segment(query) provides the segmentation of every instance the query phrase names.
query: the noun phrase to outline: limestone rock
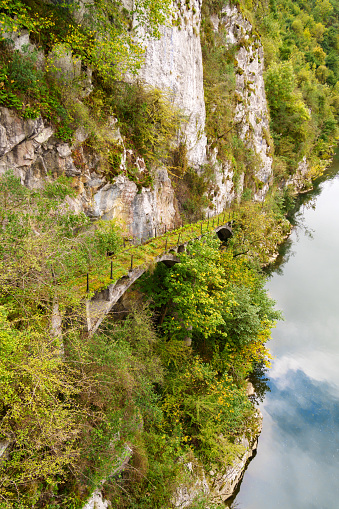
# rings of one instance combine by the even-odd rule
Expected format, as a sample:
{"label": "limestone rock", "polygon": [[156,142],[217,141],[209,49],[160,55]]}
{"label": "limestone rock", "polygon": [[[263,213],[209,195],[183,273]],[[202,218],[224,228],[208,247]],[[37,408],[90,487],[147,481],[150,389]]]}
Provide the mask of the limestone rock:
{"label": "limestone rock", "polygon": [[71,82],[75,79],[80,77],[81,71],[81,59],[74,57],[71,52],[64,44],[59,44],[54,46],[52,51],[49,53],[48,57],[50,65],[50,72],[57,81],[61,84],[66,84]]}
{"label": "limestone rock", "polygon": [[255,390],[253,384],[251,382],[247,382],[246,393],[247,396],[253,396],[255,394]]}
{"label": "limestone rock", "polygon": [[227,5],[223,10],[221,22],[227,31],[227,44],[236,44],[241,45],[235,56],[238,67],[236,78],[236,89],[238,101],[234,122],[241,125],[241,138],[247,143],[248,147],[253,149],[259,157],[259,167],[256,173],[256,177],[261,184],[254,197],[255,200],[262,201],[267,192],[272,174],[272,158],[270,144],[269,117],[265,91],[264,76],[264,57],[262,43],[253,33],[252,25],[241,15],[236,6]]}
{"label": "limestone rock", "polygon": [[103,499],[102,492],[98,489],[93,492],[91,496],[83,507],[82,509],[107,509],[111,507],[111,503],[108,501]]}
{"label": "limestone rock", "polygon": [[199,33],[200,29],[202,0],[191,0],[189,10],[184,0],[180,0],[176,3],[180,6],[178,15],[172,26],[162,27],[160,40],[151,38],[147,41],[146,48],[145,63],[139,73],[138,78],[148,84],[167,92],[172,96],[174,105],[182,111],[187,117],[188,121],[181,134],[186,143],[188,151],[188,158],[191,164],[198,167],[205,163],[207,139],[204,133],[206,116],[204,99],[202,54]]}
{"label": "limestone rock", "polygon": [[29,119],[25,120],[17,116],[15,112],[4,107],[0,107],[0,158],[16,147],[22,142],[40,134],[45,126],[40,116],[36,119]]}
{"label": "limestone rock", "polygon": [[[107,509],[112,506],[111,502],[104,499],[101,490],[103,485],[108,479],[102,479],[99,486],[92,494],[86,502],[82,509]],[[117,475],[120,472],[125,469],[130,460],[132,456],[133,452],[132,448],[128,444],[124,444],[123,454],[114,461],[114,467],[111,472],[109,476],[110,477]],[[111,446],[112,452],[114,449],[115,441],[113,439]],[[116,436],[116,441],[120,440],[120,435],[119,432]]]}
{"label": "limestone rock", "polygon": [[1,440],[0,443],[0,463],[7,458],[8,455],[11,442],[8,440]]}
{"label": "limestone rock", "polygon": [[307,191],[311,186],[311,179],[308,175],[309,171],[309,165],[305,156],[299,163],[295,174],[291,177],[284,183],[284,187],[288,187],[292,188],[295,193],[301,193]]}
{"label": "limestone rock", "polygon": [[156,227],[158,233],[165,229],[173,228],[179,218],[176,206],[176,202],[172,185],[167,173],[166,169],[159,169],[156,173],[154,185],[154,189],[144,188],[139,192],[135,183],[128,180],[126,176],[120,175],[115,178],[113,183],[108,183],[94,194],[94,199],[93,216],[105,219],[121,219],[125,224],[130,226],[130,231],[137,239],[144,239],[153,235]]}
{"label": "limestone rock", "polygon": [[213,503],[220,504],[232,496],[238,484],[242,478],[247,463],[257,449],[258,437],[262,428],[262,415],[257,408],[255,416],[257,423],[257,431],[255,435],[250,438],[244,436],[238,439],[238,445],[242,445],[243,451],[233,463],[231,466],[224,467],[221,471],[211,471],[207,473],[201,463],[197,460],[193,460],[185,465],[187,481],[176,489],[172,502],[173,506],[179,509],[183,509],[190,506],[194,501],[203,495],[208,495],[208,500]]}
{"label": "limestone rock", "polygon": [[214,168],[215,176],[215,191],[214,195],[211,200],[213,208],[213,213],[218,214],[222,212],[226,208],[235,200],[236,196],[236,192],[234,187],[233,178],[233,172],[231,164],[228,160],[223,164],[219,163],[217,159],[217,150],[215,149],[210,157],[210,161]]}
{"label": "limestone rock", "polygon": [[196,499],[201,496],[210,494],[210,488],[207,480],[205,471],[200,464],[196,461],[192,461],[184,465],[185,469],[187,473],[191,479],[191,483],[179,486],[176,490],[173,498],[172,503],[174,507],[180,509],[184,509],[191,506],[192,502]]}
{"label": "limestone rock", "polygon": [[95,152],[87,153],[82,147],[89,134],[84,129],[78,128],[73,145],[61,142],[55,138],[53,129],[40,117],[36,119],[21,119],[15,112],[0,106],[0,174],[10,169],[20,178],[23,184],[31,188],[37,188],[43,186],[46,179],[54,179],[62,175],[71,176],[73,185],[78,197],[67,200],[72,209],[77,212],[82,211],[93,218],[116,219],[125,226],[128,232],[139,239],[154,235],[155,228],[159,234],[166,228],[173,228],[178,224],[179,218],[178,209],[173,188],[165,168],[158,168],[155,172],[153,187],[139,190],[136,184],[127,178],[126,171],[127,161],[134,164],[138,173],[142,174],[145,170],[144,160],[125,149],[123,139],[114,118],[110,118],[106,129],[107,139],[119,145],[122,151],[121,174],[109,181],[101,170],[101,156]]}

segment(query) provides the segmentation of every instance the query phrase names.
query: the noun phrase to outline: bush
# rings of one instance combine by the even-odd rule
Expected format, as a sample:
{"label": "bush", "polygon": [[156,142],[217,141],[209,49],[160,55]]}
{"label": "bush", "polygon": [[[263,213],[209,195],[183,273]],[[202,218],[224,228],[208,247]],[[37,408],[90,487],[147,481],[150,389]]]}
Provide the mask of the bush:
{"label": "bush", "polygon": [[120,83],[112,85],[109,95],[109,105],[119,120],[122,131],[127,140],[141,157],[144,157],[148,164],[152,165],[168,159],[177,137],[180,126],[184,120],[184,116],[174,107],[170,96],[165,93],[151,87],[138,84]]}

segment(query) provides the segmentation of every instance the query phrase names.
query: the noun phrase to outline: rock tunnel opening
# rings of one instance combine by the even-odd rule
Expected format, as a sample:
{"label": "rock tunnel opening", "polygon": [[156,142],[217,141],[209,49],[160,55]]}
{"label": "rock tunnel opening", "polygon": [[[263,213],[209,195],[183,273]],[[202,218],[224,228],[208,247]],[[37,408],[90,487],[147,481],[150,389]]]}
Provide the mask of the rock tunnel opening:
{"label": "rock tunnel opening", "polygon": [[232,237],[233,234],[230,228],[228,227],[222,227],[216,231],[216,233],[219,239],[223,242],[227,242],[228,239]]}

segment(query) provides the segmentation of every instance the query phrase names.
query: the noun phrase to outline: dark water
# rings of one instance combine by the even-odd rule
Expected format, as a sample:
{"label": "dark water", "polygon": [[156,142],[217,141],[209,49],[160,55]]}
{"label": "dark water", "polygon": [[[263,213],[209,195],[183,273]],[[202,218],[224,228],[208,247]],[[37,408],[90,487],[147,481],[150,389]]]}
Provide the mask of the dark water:
{"label": "dark water", "polygon": [[285,247],[286,252],[281,264],[273,274],[267,285],[269,292],[284,313],[285,321],[278,323],[269,346],[274,357],[273,364],[268,376],[270,389],[261,405],[264,421],[263,431],[259,441],[258,454],[249,466],[233,506],[240,509],[339,509],[339,175],[339,158],[334,161],[326,181],[320,183],[314,193],[303,198],[304,202],[297,217],[299,223]]}

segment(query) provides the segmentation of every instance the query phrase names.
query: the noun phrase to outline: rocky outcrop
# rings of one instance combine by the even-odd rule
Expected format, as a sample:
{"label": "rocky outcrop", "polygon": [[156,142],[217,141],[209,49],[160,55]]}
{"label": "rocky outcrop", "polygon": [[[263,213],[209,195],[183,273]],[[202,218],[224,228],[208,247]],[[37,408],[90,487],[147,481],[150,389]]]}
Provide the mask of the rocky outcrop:
{"label": "rocky outcrop", "polygon": [[296,171],[294,175],[287,180],[288,181],[283,182],[283,187],[288,187],[292,189],[294,193],[298,194],[301,193],[306,192],[312,188],[312,184],[311,177],[309,174],[310,169],[307,160],[305,156],[299,163]]}
{"label": "rocky outcrop", "polygon": [[[3,107],[0,116],[0,172],[12,168],[26,186],[33,187],[42,185],[43,180],[64,174],[72,178],[78,199],[69,201],[73,208],[94,218],[117,219],[127,226],[129,232],[139,238],[144,238],[152,234],[156,228],[158,232],[177,225],[179,218],[174,190],[165,168],[158,168],[154,173],[153,187],[138,187],[134,181],[129,180],[125,165],[128,155],[121,136],[113,121],[107,127],[107,136],[120,145],[122,153],[120,175],[108,180],[102,171],[100,157],[96,154],[88,154],[83,146],[86,136],[86,132],[77,132],[73,146],[55,139],[53,129],[40,118],[33,120],[21,120]],[[199,32],[201,19],[201,0],[192,0],[189,4],[183,0],[177,0],[178,10],[169,24],[161,29],[162,35],[160,39],[148,38],[145,56],[145,63],[139,74],[139,79],[168,93],[174,104],[187,116],[187,122],[178,136],[178,142],[186,142],[188,160],[198,171],[206,162],[205,113],[202,58]],[[213,18],[214,29],[218,32],[220,25],[227,28],[226,44],[236,44],[240,47],[236,56],[238,68],[237,77],[237,96],[239,100],[236,110],[235,122],[241,125],[241,136],[259,156],[259,167],[255,175],[256,183],[255,199],[262,200],[267,191],[271,174],[270,138],[263,75],[263,51],[260,43],[253,35],[251,26],[234,6],[226,6],[220,19]],[[219,164],[216,152],[209,154],[210,161],[214,166],[213,192],[209,196],[215,213],[219,213],[242,194],[244,176],[240,175],[237,187],[233,181],[233,172],[231,163]],[[75,70],[74,63],[65,52],[58,60],[59,67],[71,66],[69,72],[73,76]],[[19,50],[24,43],[30,43],[26,33],[14,40]],[[133,158],[138,174],[144,172],[144,162],[138,158]],[[92,88],[89,80],[84,90]],[[80,62],[76,62],[78,75]]]}
{"label": "rocky outcrop", "polygon": [[160,168],[155,171],[153,187],[145,187],[140,190],[136,184],[127,178],[126,171],[127,160],[133,160],[138,172],[142,172],[145,166],[141,159],[133,159],[124,146],[123,140],[112,118],[106,127],[108,140],[120,145],[122,155],[120,169],[121,174],[108,181],[102,170],[100,155],[87,151],[84,145],[88,134],[80,128],[75,134],[75,139],[72,145],[62,142],[55,137],[53,128],[41,118],[24,120],[11,110],[0,107],[0,174],[12,169],[21,179],[22,183],[31,188],[41,187],[47,179],[53,179],[65,174],[72,179],[72,184],[77,193],[77,198],[67,200],[75,211],[82,211],[93,218],[116,219],[124,225],[131,234],[139,238],[144,238],[153,234],[156,227],[159,233],[166,227],[171,229],[177,225],[179,217],[173,188],[165,168]]}
{"label": "rocky outcrop", "polygon": [[177,0],[178,11],[174,16],[170,26],[161,27],[161,39],[152,38],[147,41],[144,65],[138,75],[138,79],[148,84],[167,92],[173,101],[174,105],[185,114],[187,121],[180,134],[179,139],[186,143],[189,163],[199,169],[206,161],[206,150],[207,140],[204,132],[206,115],[205,108],[203,82],[203,69],[200,39],[201,5],[203,0],[192,0],[188,2],[184,0]]}
{"label": "rocky outcrop", "polygon": [[[82,509],[107,509],[113,506],[110,501],[105,499],[103,494],[101,490],[103,486],[108,480],[110,478],[115,476],[124,470],[127,466],[131,458],[133,453],[133,449],[126,443],[120,456],[116,457],[112,456],[112,467],[111,471],[107,477],[100,482],[100,486],[94,490],[86,502]],[[111,445],[111,450],[114,455],[114,439]],[[120,440],[119,433],[116,438],[116,441]]]}
{"label": "rocky outcrop", "polygon": [[7,459],[11,443],[9,440],[0,440],[0,464],[3,460]]}
{"label": "rocky outcrop", "polygon": [[237,192],[235,188],[233,180],[234,174],[231,163],[228,161],[221,163],[217,160],[217,151],[216,148],[210,157],[210,161],[214,169],[215,176],[214,189],[215,189],[214,194],[211,198],[211,205],[215,213],[218,214],[230,206],[233,201],[237,198]]}
{"label": "rocky outcrop", "polygon": [[262,415],[258,409],[256,414],[257,430],[252,438],[244,436],[238,440],[238,446],[241,451],[231,465],[227,466],[220,470],[206,472],[200,462],[195,460],[189,462],[184,465],[186,472],[187,481],[178,487],[172,500],[173,506],[179,509],[189,508],[194,501],[204,496],[210,504],[220,504],[231,497],[243,476],[246,466],[257,450],[258,437],[261,431],[262,423]]}
{"label": "rocky outcrop", "polygon": [[93,492],[91,496],[83,507],[82,509],[107,509],[112,506],[110,502],[110,501],[104,499],[102,494],[100,490],[98,489]]}
{"label": "rocky outcrop", "polygon": [[[225,32],[225,46],[236,45],[237,49],[235,56],[236,68],[236,90],[235,94],[237,102],[234,119],[234,123],[237,127],[241,138],[256,155],[256,167],[252,170],[256,189],[253,196],[253,200],[262,201],[267,193],[272,173],[272,144],[269,129],[269,116],[265,92],[264,75],[264,60],[263,49],[260,41],[253,31],[251,24],[245,19],[236,6],[227,5],[223,10],[220,19],[215,15],[210,18],[215,32]],[[217,192],[212,205],[218,207],[241,196],[243,190],[244,176],[241,174],[235,190],[230,184],[233,174],[230,169],[231,165],[215,163],[216,173]],[[212,154],[212,163],[216,158],[216,154]]]}
{"label": "rocky outcrop", "polygon": [[269,129],[269,117],[265,91],[264,74],[264,55],[262,45],[258,37],[253,32],[252,26],[242,15],[235,6],[228,5],[224,8],[221,21],[227,32],[227,44],[236,44],[239,48],[235,57],[237,63],[236,76],[236,90],[238,102],[234,122],[241,126],[241,137],[253,151],[257,154],[259,161],[255,176],[261,184],[254,197],[257,200],[263,200],[268,189],[270,179],[272,175],[272,166],[271,141]]}

